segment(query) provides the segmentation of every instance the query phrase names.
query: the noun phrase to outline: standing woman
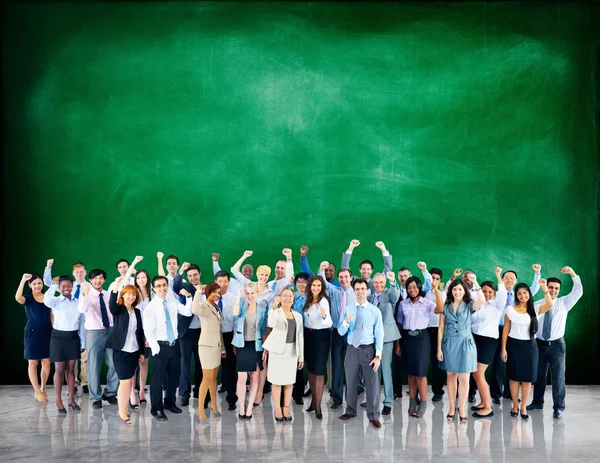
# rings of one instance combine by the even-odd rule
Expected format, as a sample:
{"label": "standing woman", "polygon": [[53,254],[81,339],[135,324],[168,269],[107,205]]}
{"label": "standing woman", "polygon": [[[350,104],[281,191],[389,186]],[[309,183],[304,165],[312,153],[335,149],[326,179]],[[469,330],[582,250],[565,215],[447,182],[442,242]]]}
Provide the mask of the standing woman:
{"label": "standing woman", "polygon": [[[46,390],[46,385],[50,372],[50,344],[52,328],[51,319],[51,309],[44,304],[43,283],[41,275],[25,273],[23,276],[16,292],[15,298],[18,303],[24,306],[28,320],[24,332],[24,358],[28,360],[28,375],[35,392],[35,399],[41,402],[48,402]],[[37,370],[39,361],[42,362],[41,377],[39,380]],[[29,293],[23,296],[25,281],[29,287]]]}
{"label": "standing woman", "polygon": [[521,382],[521,418],[525,420],[529,418],[526,408],[526,403],[530,393],[531,383],[537,380],[538,358],[538,348],[535,337],[538,327],[538,316],[548,311],[552,306],[552,300],[549,294],[545,279],[539,279],[539,285],[545,295],[545,303],[537,309],[534,305],[530,287],[523,283],[516,285],[515,290],[517,304],[506,308],[504,329],[502,335],[502,349],[501,356],[503,361],[507,363],[507,373],[512,401],[511,417],[518,417],[519,413],[518,406],[519,384]]}
{"label": "standing woman", "polygon": [[[80,411],[80,407],[75,401],[75,369],[77,361],[84,350],[85,342],[84,318],[78,311],[78,300],[72,296],[73,279],[69,276],[56,277],[52,280],[52,284],[44,296],[46,306],[52,308],[53,322],[53,328],[50,345],[50,360],[55,363],[55,373],[53,379],[56,397],[56,405],[60,414],[67,413],[62,401],[62,386],[66,375],[68,388],[69,410]],[[60,291],[61,295],[55,298],[56,291]]]}
{"label": "standing woman", "polygon": [[471,330],[471,318],[473,310],[478,310],[483,304],[485,298],[474,273],[469,273],[467,277],[478,295],[478,300],[472,301],[470,293],[470,289],[465,281],[456,279],[449,285],[443,314],[440,314],[437,350],[437,358],[441,362],[440,367],[447,371],[447,382],[450,410],[446,418],[450,422],[455,421],[457,385],[459,398],[458,408],[460,423],[467,423],[467,417],[465,408],[469,387],[469,378],[471,373],[477,371],[477,351]]}
{"label": "standing woman", "polygon": [[501,275],[502,269],[496,266],[495,270],[498,291],[492,281],[484,281],[481,286],[485,299],[483,306],[472,314],[472,327],[473,336],[477,350],[477,371],[473,374],[481,399],[480,403],[470,408],[475,412],[471,415],[476,418],[488,418],[494,415],[491,406],[491,400],[490,389],[485,377],[485,373],[488,366],[493,360],[497,346],[499,333],[497,327],[503,314],[506,303],[507,293]]}
{"label": "standing woman", "polygon": [[[257,284],[252,282],[246,285],[245,292],[246,299],[241,301],[242,290],[240,288],[233,307],[234,325],[234,337],[232,343],[235,349],[238,376],[237,385],[237,394],[240,406],[239,418],[248,420],[252,419],[252,410],[259,384],[259,374],[263,367],[262,357],[263,347],[263,336],[266,337],[266,303],[257,304]],[[245,403],[247,375],[250,374],[250,384],[248,398],[248,407]]]}
{"label": "standing woman", "polygon": [[[292,417],[289,413],[289,407],[291,400],[292,388],[296,378],[296,369],[302,369],[304,364],[304,345],[302,316],[292,310],[294,299],[294,293],[290,286],[282,291],[281,296],[274,299],[273,309],[269,312],[267,326],[272,329],[264,344],[263,360],[268,355],[268,379],[272,384],[272,397],[275,408],[275,418],[276,422],[292,421]],[[281,405],[281,391],[282,385],[284,390],[283,411]]]}
{"label": "standing woman", "polygon": [[[151,280],[147,270],[139,270],[136,274],[134,284],[140,296],[136,308],[138,308],[143,315],[144,310],[150,302],[154,296],[151,287]],[[148,402],[145,397],[145,387],[147,383],[148,365],[151,354],[150,348],[145,344],[143,351],[144,353],[144,360],[140,363],[139,370],[139,394],[140,404],[144,405]]]}
{"label": "standing woman", "polygon": [[217,304],[221,297],[220,287],[215,281],[206,286],[205,290],[206,300],[201,302],[200,297],[203,293],[202,288],[198,286],[193,302],[193,313],[199,316],[202,326],[198,347],[200,360],[202,367],[202,381],[200,385],[198,400],[198,416],[201,421],[208,421],[203,407],[208,390],[210,394],[210,405],[215,416],[221,416],[217,406],[217,377],[222,358],[225,358],[226,353],[221,330],[221,314]]}
{"label": "standing woman", "polygon": [[138,364],[143,361],[145,341],[142,325],[141,311],[135,307],[139,301],[139,294],[134,285],[126,285],[119,293],[118,289],[125,277],[119,276],[115,281],[110,296],[109,309],[113,317],[113,327],[110,332],[106,343],[107,347],[113,349],[113,360],[116,372],[119,379],[119,385],[117,395],[119,409],[118,414],[119,421],[125,424],[131,424],[128,405],[134,410],[139,408],[134,387],[135,375]]}
{"label": "standing woman", "polygon": [[[433,288],[436,298],[436,302],[426,299],[421,280],[417,277],[412,276],[406,280],[406,288],[407,298],[400,302],[396,318],[398,327],[402,334],[402,365],[403,369],[408,375],[410,401],[408,412],[410,416],[421,417],[425,413],[427,406],[426,398],[427,390],[427,377],[431,347],[427,329],[429,322],[430,313],[443,313],[444,308],[441,294],[437,288]],[[399,342],[396,346],[396,355],[400,355],[400,345]]]}
{"label": "standing woman", "polygon": [[326,285],[322,276],[314,275],[309,278],[307,285],[311,291],[306,298],[303,310],[305,323],[304,333],[306,344],[306,361],[309,383],[312,394],[312,400],[307,412],[315,411],[317,419],[322,419],[322,412],[321,405],[324,388],[324,376],[327,369],[326,365],[330,349],[332,321],[330,314],[330,306],[326,291]]}

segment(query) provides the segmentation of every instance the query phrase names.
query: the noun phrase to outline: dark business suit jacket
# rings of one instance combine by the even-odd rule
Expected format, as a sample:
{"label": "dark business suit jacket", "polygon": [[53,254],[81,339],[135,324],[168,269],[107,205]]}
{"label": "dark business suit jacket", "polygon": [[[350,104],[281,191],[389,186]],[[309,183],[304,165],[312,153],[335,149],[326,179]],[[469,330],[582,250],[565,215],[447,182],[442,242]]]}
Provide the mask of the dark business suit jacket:
{"label": "dark business suit jacket", "polygon": [[[113,326],[110,330],[106,346],[115,350],[122,350],[125,344],[128,331],[130,318],[127,310],[124,305],[117,304],[118,293],[110,292],[109,309],[113,316]],[[136,334],[138,345],[140,349],[140,353],[144,352],[145,346],[145,338],[143,330],[142,319],[140,309],[134,308],[137,324]]]}
{"label": "dark business suit jacket", "polygon": [[[185,289],[190,293],[193,299],[196,292],[196,287],[186,281],[184,284],[182,274],[177,274],[173,281],[173,291],[177,297],[180,297],[179,292],[181,289]],[[188,330],[190,325],[193,320],[193,315],[188,317],[178,313],[178,338],[182,338]],[[179,301],[185,304],[185,301]]]}

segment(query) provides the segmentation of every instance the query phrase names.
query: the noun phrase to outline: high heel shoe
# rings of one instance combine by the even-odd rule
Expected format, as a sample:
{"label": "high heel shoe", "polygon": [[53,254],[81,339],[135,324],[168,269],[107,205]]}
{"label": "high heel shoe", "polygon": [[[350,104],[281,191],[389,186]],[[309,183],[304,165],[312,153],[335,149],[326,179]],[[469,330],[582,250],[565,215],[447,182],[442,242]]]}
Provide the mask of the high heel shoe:
{"label": "high heel shoe", "polygon": [[67,410],[63,407],[64,408],[60,408],[57,406],[58,413],[62,415],[66,415],[67,414]]}
{"label": "high heel shoe", "polygon": [[311,404],[306,410],[306,412],[311,412],[315,411],[315,407],[314,404]]}
{"label": "high heel shoe", "polygon": [[212,412],[214,417],[221,417],[222,415],[222,413],[217,410],[218,411],[215,411],[211,409]]}
{"label": "high heel shoe", "polygon": [[79,405],[77,404],[73,405],[69,403],[68,406],[68,408],[74,411],[81,411],[81,409]]}
{"label": "high heel shoe", "polygon": [[275,421],[278,423],[283,423],[285,419],[284,419],[283,415],[281,418],[278,417],[274,414]]}
{"label": "high heel shoe", "polygon": [[519,415],[519,413],[517,412],[510,411],[510,416],[513,418],[517,418]]}
{"label": "high heel shoe", "polygon": [[[291,415],[287,416],[283,415],[283,417],[284,421],[289,422],[290,422],[294,419],[293,418]],[[287,409],[289,414],[289,406],[285,406],[282,408]]]}
{"label": "high heel shoe", "polygon": [[131,419],[130,421],[129,417],[125,420],[121,418],[120,414],[117,411],[117,417],[119,422],[123,424],[130,425],[132,424]]}
{"label": "high heel shoe", "polygon": [[522,420],[527,421],[529,419],[529,415],[527,414],[521,413],[520,415],[522,419]]}
{"label": "high heel shoe", "polygon": [[39,392],[41,393],[35,393],[34,396],[36,400],[37,401],[41,402],[45,402],[47,401],[43,393]]}
{"label": "high heel shoe", "polygon": [[139,410],[140,407],[139,404],[132,404],[130,400],[129,402],[129,407],[133,410],[137,410],[135,411]]}
{"label": "high heel shoe", "polygon": [[322,420],[323,418],[322,411],[320,410],[316,410],[315,415],[315,416],[318,420]]}

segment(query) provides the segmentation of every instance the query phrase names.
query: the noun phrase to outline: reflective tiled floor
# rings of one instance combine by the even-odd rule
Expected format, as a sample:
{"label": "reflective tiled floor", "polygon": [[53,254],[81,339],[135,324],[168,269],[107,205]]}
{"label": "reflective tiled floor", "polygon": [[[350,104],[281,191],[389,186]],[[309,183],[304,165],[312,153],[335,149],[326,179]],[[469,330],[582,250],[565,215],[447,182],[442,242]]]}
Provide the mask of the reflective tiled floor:
{"label": "reflective tiled floor", "polygon": [[[317,420],[314,414],[302,411],[307,407],[293,406],[294,422],[282,424],[274,423],[272,405],[265,400],[261,407],[256,408],[252,422],[238,422],[237,412],[229,412],[224,401],[220,404],[223,416],[211,419],[208,424],[197,423],[193,407],[186,408],[181,416],[168,413],[169,422],[159,423],[151,417],[149,405],[132,414],[133,425],[128,426],[118,423],[116,413],[117,407],[105,404],[102,411],[93,411],[87,396],[77,397],[83,410],[59,417],[52,401],[48,404],[35,403],[31,387],[21,386],[0,387],[0,461],[56,461],[61,460],[105,462],[170,461],[238,462],[249,461],[392,461],[463,461],[468,460],[502,462],[566,461],[570,463],[596,461],[600,458],[600,430],[599,421],[600,387],[567,387],[567,409],[562,420],[553,420],[550,393],[546,397],[546,409],[532,412],[530,420],[512,419],[508,414],[509,400],[494,408],[495,417],[479,421],[469,417],[468,424],[448,424],[445,419],[448,408],[447,400],[429,407],[423,419],[407,417],[408,399],[396,400],[392,415],[382,418],[383,428],[377,430],[370,425],[363,408],[357,418],[343,424],[337,417],[344,412],[323,407],[323,421]],[[53,390],[49,387],[48,396],[52,399]]]}

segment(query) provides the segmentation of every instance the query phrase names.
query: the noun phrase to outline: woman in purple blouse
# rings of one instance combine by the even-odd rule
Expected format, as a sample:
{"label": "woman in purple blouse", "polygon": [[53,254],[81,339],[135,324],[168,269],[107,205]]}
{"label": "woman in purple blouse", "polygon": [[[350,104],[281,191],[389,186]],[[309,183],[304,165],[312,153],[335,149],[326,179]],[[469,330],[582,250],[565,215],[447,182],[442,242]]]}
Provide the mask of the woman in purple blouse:
{"label": "woman in purple blouse", "polygon": [[[431,312],[443,313],[443,302],[439,291],[435,287],[436,302],[426,299],[421,280],[417,277],[411,276],[406,282],[407,298],[399,303],[396,320],[403,339],[403,369],[408,375],[410,401],[408,413],[412,416],[421,417],[426,412],[427,375],[428,371],[431,346],[427,329]],[[400,349],[398,344],[395,351],[400,356]]]}

